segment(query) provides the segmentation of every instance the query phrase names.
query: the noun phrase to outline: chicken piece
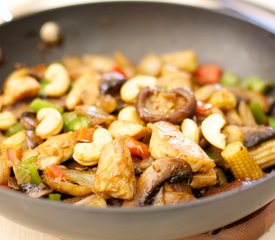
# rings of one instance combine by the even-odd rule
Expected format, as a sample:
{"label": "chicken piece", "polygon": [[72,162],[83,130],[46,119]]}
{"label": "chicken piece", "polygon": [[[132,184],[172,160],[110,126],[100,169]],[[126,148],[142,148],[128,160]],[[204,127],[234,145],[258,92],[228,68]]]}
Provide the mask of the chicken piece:
{"label": "chicken piece", "polygon": [[[100,75],[95,72],[91,73],[91,72],[84,75],[83,75],[73,83],[73,86],[66,99],[66,107],[70,110],[74,109],[75,107],[76,106],[82,102],[88,105],[92,105],[96,103],[98,95],[99,95],[99,91]],[[88,86],[93,86],[91,87],[86,87]]]}
{"label": "chicken piece", "polygon": [[112,197],[121,199],[128,200],[132,199],[135,189],[135,178],[133,162],[131,156],[131,154],[128,148],[125,144],[123,139],[117,138],[112,142],[105,145],[104,147],[99,161],[95,179],[95,191],[98,193],[102,193]]}
{"label": "chicken piece", "polygon": [[21,69],[14,72],[9,76],[4,85],[3,92],[4,93],[3,98],[3,105],[5,106],[16,103],[17,101],[28,98],[36,96],[36,95],[40,89],[40,86],[36,79],[27,75],[28,73],[28,69]]}
{"label": "chicken piece", "polygon": [[77,138],[77,133],[75,132],[70,132],[66,133],[55,136],[49,138],[43,143],[34,149],[30,151],[26,151],[23,156],[23,159],[26,159],[32,156],[38,155],[36,164],[40,170],[44,170],[47,166],[54,164],[59,164],[67,160],[72,156],[75,144],[77,143],[76,136]]}
{"label": "chicken piece", "polygon": [[214,168],[210,168],[207,172],[199,173],[197,173],[193,175],[193,179],[191,183],[191,187],[197,189],[207,186],[211,186],[216,184],[217,182],[217,177],[216,172]]}
{"label": "chicken piece", "polygon": [[165,89],[171,90],[177,88],[187,88],[191,90],[192,88],[191,74],[189,72],[179,71],[175,72],[167,73],[159,78],[157,84],[160,87],[167,88]]}
{"label": "chicken piece", "polygon": [[193,172],[205,172],[210,169],[215,167],[214,161],[210,159],[200,146],[193,141],[185,137],[183,133],[173,125],[168,122],[161,121],[153,124],[148,124],[148,127],[152,129],[152,134],[149,147],[152,156],[156,159],[162,158],[173,157],[181,158],[190,164]]}

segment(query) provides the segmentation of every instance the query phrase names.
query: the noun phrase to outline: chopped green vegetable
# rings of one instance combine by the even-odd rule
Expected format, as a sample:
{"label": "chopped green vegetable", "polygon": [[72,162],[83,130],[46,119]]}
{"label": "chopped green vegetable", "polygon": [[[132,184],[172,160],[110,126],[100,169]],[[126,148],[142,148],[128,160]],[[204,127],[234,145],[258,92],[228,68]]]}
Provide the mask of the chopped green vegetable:
{"label": "chopped green vegetable", "polygon": [[61,194],[55,193],[54,194],[50,194],[48,195],[48,199],[54,201],[60,201],[61,199]]}
{"label": "chopped green vegetable", "polygon": [[89,123],[86,117],[79,116],[75,113],[73,112],[68,112],[63,114],[64,129],[70,131],[74,131],[78,130],[82,127],[89,127]]}
{"label": "chopped green vegetable", "polygon": [[15,175],[16,180],[19,185],[25,183],[40,184],[41,182],[41,178],[39,175],[38,170],[35,164],[35,162],[37,158],[37,156],[33,156],[21,162],[17,165],[13,166],[13,170]]}
{"label": "chopped green vegetable", "polygon": [[64,110],[60,108],[53,104],[41,99],[37,98],[38,99],[35,99],[31,102],[30,107],[34,112],[37,112],[43,108],[53,108],[60,112],[61,114],[63,111]]}
{"label": "chopped green vegetable", "polygon": [[5,133],[6,137],[7,135],[8,137],[13,135],[21,130],[22,130],[22,129],[19,123],[16,123],[10,127],[9,128]]}
{"label": "chopped green vegetable", "polygon": [[268,86],[268,83],[264,80],[258,77],[250,77],[244,80],[244,85],[247,89],[255,91],[259,93],[263,93],[267,90]]}
{"label": "chopped green vegetable", "polygon": [[221,168],[215,168],[216,173],[217,177],[217,181],[219,185],[223,185],[227,183],[227,181],[228,183],[227,178],[225,174]]}
{"label": "chopped green vegetable", "polygon": [[268,117],[268,120],[269,126],[275,129],[275,117]]}
{"label": "chopped green vegetable", "polygon": [[40,82],[40,89],[38,93],[39,96],[46,96],[45,89],[45,88],[49,83],[49,81],[45,80],[44,80]]}
{"label": "chopped green vegetable", "polygon": [[239,78],[235,75],[229,72],[224,72],[223,74],[220,83],[221,81],[221,85],[226,86],[237,86],[239,83]]}
{"label": "chopped green vegetable", "polygon": [[265,124],[267,121],[267,117],[264,112],[260,104],[256,103],[252,103],[249,105],[251,112],[252,112],[255,119],[258,124]]}

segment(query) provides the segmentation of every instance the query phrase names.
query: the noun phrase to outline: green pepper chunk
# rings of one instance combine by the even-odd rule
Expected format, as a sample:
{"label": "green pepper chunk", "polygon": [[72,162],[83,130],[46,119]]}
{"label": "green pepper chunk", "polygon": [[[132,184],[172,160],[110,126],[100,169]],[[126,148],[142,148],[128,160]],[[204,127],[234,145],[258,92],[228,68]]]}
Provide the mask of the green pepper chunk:
{"label": "green pepper chunk", "polygon": [[57,193],[52,193],[54,194],[49,194],[48,197],[49,200],[56,201],[61,201],[61,194]]}
{"label": "green pepper chunk", "polygon": [[45,89],[45,88],[49,83],[49,81],[45,80],[44,80],[40,82],[40,89],[38,93],[39,96],[46,96]]}
{"label": "green pepper chunk", "polygon": [[239,83],[239,78],[235,75],[229,72],[224,72],[222,76],[221,81],[220,80],[221,85],[226,86],[237,86]]}
{"label": "green pepper chunk", "polygon": [[249,106],[252,113],[258,125],[259,124],[266,124],[267,122],[267,117],[264,112],[261,106],[259,105],[261,104],[255,103],[251,103]]}
{"label": "green pepper chunk", "polygon": [[58,112],[62,113],[63,111],[63,109],[51,103],[41,99],[37,98],[38,99],[35,99],[31,102],[30,107],[33,110],[31,111],[37,112],[43,108],[53,108],[57,110]]}
{"label": "green pepper chunk", "polygon": [[37,160],[37,156],[33,156],[21,162],[17,165],[13,166],[13,169],[17,182],[19,185],[25,183],[40,184],[42,181],[37,168],[35,164],[36,160]]}
{"label": "green pepper chunk", "polygon": [[89,125],[89,123],[86,117],[80,116],[79,116],[74,112],[67,112],[63,114],[63,121],[64,125],[63,126],[65,130],[70,131],[74,131],[78,130],[82,127],[88,127]]}
{"label": "green pepper chunk", "polygon": [[21,130],[22,130],[22,127],[21,126],[18,122],[16,123],[10,127],[9,127],[5,133],[5,135],[9,137],[13,135]]}
{"label": "green pepper chunk", "polygon": [[269,126],[275,129],[275,117],[268,117],[268,120]]}
{"label": "green pepper chunk", "polygon": [[247,89],[255,91],[262,94],[263,93],[267,90],[268,86],[268,83],[264,80],[258,77],[250,77],[244,80],[244,85]]}

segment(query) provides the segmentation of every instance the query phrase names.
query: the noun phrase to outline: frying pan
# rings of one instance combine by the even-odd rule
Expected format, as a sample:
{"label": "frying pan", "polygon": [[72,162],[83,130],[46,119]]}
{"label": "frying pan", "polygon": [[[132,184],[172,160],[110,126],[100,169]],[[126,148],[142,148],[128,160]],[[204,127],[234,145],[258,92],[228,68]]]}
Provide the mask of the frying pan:
{"label": "frying pan", "polygon": [[[2,82],[7,74],[13,69],[15,62],[30,65],[56,60],[66,55],[76,55],[88,53],[99,53],[110,54],[119,49],[135,62],[148,52],[158,53],[170,52],[185,49],[193,49],[198,53],[200,63],[215,63],[243,77],[253,74],[269,79],[274,79],[275,73],[275,42],[274,35],[245,21],[229,16],[227,12],[219,13],[203,9],[165,3],[123,2],[97,3],[73,6],[43,12],[21,18],[0,27],[0,45],[4,51],[6,58],[5,64],[0,68],[0,78]],[[2,215],[20,224],[54,235],[72,239],[115,239],[119,240],[130,239],[155,239],[160,240],[175,239],[212,230],[233,222],[253,212],[269,202],[275,197],[275,173],[271,174],[253,184],[221,194],[191,202],[174,206],[154,207],[147,207],[136,209],[127,209],[111,208],[107,209],[87,208],[52,202],[41,199],[33,199],[16,192],[0,189],[0,211]],[[44,21],[54,20],[60,24],[64,36],[62,45],[45,51],[38,50],[37,45],[39,43],[38,32]]]}

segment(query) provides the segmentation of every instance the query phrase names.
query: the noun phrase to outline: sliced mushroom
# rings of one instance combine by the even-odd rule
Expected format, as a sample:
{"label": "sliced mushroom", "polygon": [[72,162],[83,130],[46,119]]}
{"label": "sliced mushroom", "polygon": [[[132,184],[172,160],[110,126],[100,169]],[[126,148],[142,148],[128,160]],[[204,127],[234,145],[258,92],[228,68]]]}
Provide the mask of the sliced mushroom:
{"label": "sliced mushroom", "polygon": [[125,77],[121,74],[117,72],[113,71],[112,71],[102,75],[102,79],[100,86],[100,92],[103,94],[109,94],[113,96],[116,96],[120,94],[120,89],[125,82],[126,82]]}
{"label": "sliced mushroom", "polygon": [[47,195],[52,192],[53,192],[53,190],[45,185],[46,184],[40,183],[39,185],[33,184],[22,184],[19,186],[19,190],[27,194],[31,197],[35,198],[39,198]]}
{"label": "sliced mushroom", "polygon": [[36,135],[35,130],[38,124],[38,122],[36,118],[36,114],[32,112],[25,112],[21,115],[20,119],[20,123],[23,129],[26,130],[26,145],[28,149],[33,149],[43,142],[43,141],[40,137]]}
{"label": "sliced mushroom", "polygon": [[110,115],[104,111],[94,106],[90,106],[82,105],[83,106],[78,106],[75,108],[75,112],[79,115],[88,117],[89,122],[91,127],[92,126],[93,126],[101,124],[105,124],[109,125],[110,123],[114,121],[114,116]]}
{"label": "sliced mushroom", "polygon": [[168,180],[171,182],[186,181],[190,183],[192,179],[192,171],[190,165],[182,159],[178,158],[165,158],[159,159],[154,161],[152,165],[143,172],[138,179],[136,191],[134,198],[130,201],[125,201],[123,206],[128,207],[143,206],[152,202],[154,198],[152,198],[159,188],[164,182]]}
{"label": "sliced mushroom", "polygon": [[172,123],[179,124],[186,118],[193,116],[196,109],[196,100],[192,92],[186,89],[182,88],[178,88],[173,90],[169,92],[165,92],[155,88],[145,88],[138,93],[137,101],[136,106],[138,114],[143,121],[149,122],[168,121]]}
{"label": "sliced mushroom", "polygon": [[171,205],[180,203],[185,202],[191,201],[196,199],[192,192],[191,187],[184,182],[178,183],[168,183],[166,182],[163,187],[163,194],[164,204],[167,205]]}
{"label": "sliced mushroom", "polygon": [[275,137],[275,129],[265,126],[241,126],[240,129],[243,132],[244,136],[244,145],[249,148],[257,145],[265,141]]}

